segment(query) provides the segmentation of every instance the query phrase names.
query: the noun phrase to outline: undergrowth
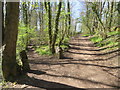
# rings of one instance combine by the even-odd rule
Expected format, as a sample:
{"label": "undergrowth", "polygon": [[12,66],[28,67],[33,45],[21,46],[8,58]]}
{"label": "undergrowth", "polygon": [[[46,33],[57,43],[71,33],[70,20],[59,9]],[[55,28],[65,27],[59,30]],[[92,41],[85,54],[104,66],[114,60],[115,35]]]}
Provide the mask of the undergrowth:
{"label": "undergrowth", "polygon": [[86,37],[91,35],[89,34],[83,34],[82,36]]}
{"label": "undergrowth", "polygon": [[47,45],[43,45],[41,46],[36,48],[36,50],[35,50],[38,54],[43,55],[51,55],[52,54],[49,49],[49,46]]}
{"label": "undergrowth", "polygon": [[[40,55],[52,55],[52,54],[49,49],[49,46],[47,45],[43,45],[38,47],[35,49],[35,53],[36,52]],[[67,50],[69,47],[66,45],[62,45],[59,47],[61,47],[63,51]],[[56,45],[56,47],[57,47],[57,46]]]}
{"label": "undergrowth", "polygon": [[[101,38],[103,37],[99,35],[95,35],[89,39],[98,47],[105,47],[103,46],[108,47],[114,46],[111,48],[106,48],[111,50],[112,49],[118,48],[119,44],[118,39],[119,39],[120,31],[110,31],[112,32],[108,32],[107,35],[108,37],[104,39],[105,38]],[[87,35],[91,36],[88,34],[83,35],[81,36],[89,36]]]}

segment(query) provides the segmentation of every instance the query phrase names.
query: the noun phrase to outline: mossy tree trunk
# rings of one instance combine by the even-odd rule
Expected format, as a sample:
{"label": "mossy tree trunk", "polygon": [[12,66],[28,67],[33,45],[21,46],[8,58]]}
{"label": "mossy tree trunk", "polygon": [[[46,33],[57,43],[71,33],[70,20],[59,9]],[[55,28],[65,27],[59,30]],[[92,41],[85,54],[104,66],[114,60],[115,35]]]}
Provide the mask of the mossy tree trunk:
{"label": "mossy tree trunk", "polygon": [[16,44],[18,32],[18,28],[19,16],[19,2],[7,2],[6,13],[5,30],[5,34],[4,38],[5,42],[5,47],[3,51],[2,62],[2,66],[3,76],[6,81],[10,81],[16,79],[14,78],[18,76],[19,74],[20,76],[20,70],[19,72],[20,68],[18,71],[18,65],[16,61]]}

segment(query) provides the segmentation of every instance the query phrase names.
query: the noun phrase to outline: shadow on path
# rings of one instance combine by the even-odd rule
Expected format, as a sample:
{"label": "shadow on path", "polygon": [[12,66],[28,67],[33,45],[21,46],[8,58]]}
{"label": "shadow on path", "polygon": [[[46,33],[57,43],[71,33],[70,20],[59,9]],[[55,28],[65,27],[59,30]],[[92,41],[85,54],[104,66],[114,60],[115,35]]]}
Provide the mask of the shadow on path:
{"label": "shadow on path", "polygon": [[74,47],[70,47],[70,49],[80,50],[89,51],[99,51],[104,50],[108,48],[118,47],[118,45],[114,45],[116,46],[111,46],[102,48],[96,49],[92,49],[82,48]]}
{"label": "shadow on path", "polygon": [[105,55],[113,53],[118,52],[120,51],[118,48],[117,50],[115,50],[103,53],[94,53],[96,54],[92,53],[81,53],[77,52],[67,51],[70,53],[77,54],[90,55],[97,55],[98,56]]}
{"label": "shadow on path", "polygon": [[74,62],[70,61],[66,62],[56,62],[54,63],[50,62],[46,62],[48,61],[44,62],[37,61],[35,62],[29,62],[32,64],[37,64],[50,65],[63,65],[70,64],[81,65],[90,66],[94,66],[106,68],[115,69],[120,68],[120,66],[116,66],[112,67],[111,65],[111,67],[102,65],[94,64],[84,63]]}
{"label": "shadow on path", "polygon": [[[98,53],[94,52],[91,53],[91,51],[98,51],[106,49],[106,48],[95,49],[94,46],[95,48],[94,44],[86,43],[84,44],[83,42],[82,44],[78,42],[80,41],[78,40],[83,40],[87,41],[90,39],[80,39],[75,41],[79,43],[69,43],[71,44],[70,49],[75,49],[72,51],[68,51],[67,54],[69,54],[67,58],[67,56],[63,59],[54,59],[37,57],[36,59],[34,56],[33,61],[31,58],[30,63],[31,64],[34,66],[36,65],[36,67],[35,68],[39,70],[33,70],[32,69],[29,73],[33,74],[33,76],[34,76],[35,73],[35,76],[37,77],[33,77],[26,76],[26,79],[23,80],[18,83],[23,84],[24,84],[40,88],[45,88],[43,89],[52,88],[76,88],[76,87],[68,85],[55,82],[51,81],[49,81],[49,76],[52,77],[58,77],[68,79],[73,79],[73,83],[75,79],[76,80],[79,80],[80,82],[84,82],[86,86],[86,84],[91,85],[91,84],[96,85],[102,85],[109,86],[115,88],[120,88],[119,85],[116,85],[108,81],[109,82],[91,80],[86,78],[76,76],[72,76],[71,72],[68,72],[71,74],[63,75],[55,75],[54,73],[50,73],[49,75],[49,71],[53,70],[50,68],[56,68],[56,67],[58,64],[58,68],[61,65],[66,66],[70,66],[66,68],[64,67],[61,68],[68,69],[69,69],[69,67],[73,66],[73,68],[76,65],[80,67],[78,68],[75,67],[77,69],[84,67],[82,68],[87,68],[89,69],[89,66],[92,66],[92,68],[97,68],[99,69],[98,70],[103,72],[103,75],[106,74],[107,73],[114,76],[118,78],[118,77],[104,70],[102,69],[116,70],[120,68],[120,66],[109,66],[108,64],[103,65],[103,64],[101,65],[97,63],[98,64],[93,63],[93,61],[102,61],[109,60],[109,61],[113,58],[119,55],[115,52],[119,52],[120,50],[115,50],[103,53],[99,52]],[[42,65],[44,70],[44,66],[48,68],[49,65],[49,69],[47,73],[42,71],[38,71],[43,69],[41,69]],[[81,55],[79,56],[81,57],[77,59],[79,60],[74,59],[71,54],[79,54],[75,56]],[[45,80],[40,79],[42,78],[36,76],[36,75],[45,75],[45,77],[43,77]],[[95,55],[94,57],[90,58],[86,56],[87,55]],[[82,48],[80,47],[75,47],[78,46],[82,46]],[[90,67],[90,69],[92,72],[93,70]],[[86,61],[92,61],[90,63]],[[88,72],[84,72],[88,74],[90,73]],[[85,48],[85,47],[89,47],[90,48]],[[81,52],[79,51],[76,50],[81,50]],[[84,51],[88,51],[89,52],[84,52]],[[88,58],[87,60],[86,59],[85,61],[86,57]],[[79,89],[82,90],[86,90],[84,89]],[[47,79],[46,77],[47,75],[48,77]],[[103,56],[106,55],[106,57]],[[64,69],[63,72],[65,72]],[[40,64],[40,68],[39,66]],[[55,64],[56,66],[54,66]],[[46,71],[45,69],[44,71]],[[95,73],[97,73],[96,71]],[[81,74],[80,72],[79,74]],[[85,75],[84,73],[83,75]],[[98,76],[97,78],[99,78]],[[104,78],[106,78],[105,76]],[[114,80],[113,78],[112,80]],[[113,56],[110,56],[111,55]],[[79,73],[79,70],[78,71]],[[59,78],[58,79],[59,81]],[[105,71],[105,73],[104,72]]]}
{"label": "shadow on path", "polygon": [[83,44],[73,43],[69,43],[69,45],[79,46],[90,47],[96,47],[92,44]]}
{"label": "shadow on path", "polygon": [[[70,88],[77,89],[76,87],[71,86],[59,83],[55,82],[48,81],[40,79],[34,78],[35,77],[23,76],[25,77],[20,80],[19,79],[17,83],[20,84],[24,84],[35,87],[43,89],[42,88],[44,89],[55,88]],[[35,74],[40,75],[44,73],[45,74],[47,73],[40,71],[36,70],[32,70],[29,72]],[[87,90],[85,89],[79,89],[80,90]]]}
{"label": "shadow on path", "polygon": [[[114,74],[109,72],[109,70],[103,69],[102,70],[115,77],[119,79],[120,79],[119,75],[114,75]],[[119,73],[119,72],[118,71],[118,73]]]}
{"label": "shadow on path", "polygon": [[[39,83],[39,86],[37,86],[37,84],[34,85],[41,88],[47,88],[44,86],[48,85],[48,87],[53,87],[53,86],[57,88],[76,88],[71,86],[70,86],[58,83],[52,82],[41,80],[40,80],[33,78],[28,77],[28,78],[34,80],[31,82],[38,83]],[[77,80],[80,80],[87,83],[98,84],[104,85],[116,88],[120,88],[120,87],[115,85],[111,85],[104,83],[96,81],[83,78],[80,78],[79,76],[79,78],[71,76],[61,75],[63,76],[59,75],[49,74],[44,72],[44,75],[53,76],[51,77],[56,77],[69,78]],[[42,72],[38,70],[32,70],[32,72],[31,73],[39,75],[42,75],[40,73]],[[26,84],[31,85],[31,83],[23,83]],[[84,89],[79,89],[82,90],[86,90]],[[33,85],[32,84],[32,86],[33,86]]]}
{"label": "shadow on path", "polygon": [[[92,61],[90,62],[95,61],[108,61],[117,56],[119,55],[117,54],[112,56],[111,56],[104,59],[98,59],[100,58],[96,59],[78,59],[76,60],[72,58],[66,57],[64,58],[67,59],[71,59],[69,60],[65,60],[68,61],[80,61],[85,62]],[[62,60],[60,61],[58,62],[65,62]]]}

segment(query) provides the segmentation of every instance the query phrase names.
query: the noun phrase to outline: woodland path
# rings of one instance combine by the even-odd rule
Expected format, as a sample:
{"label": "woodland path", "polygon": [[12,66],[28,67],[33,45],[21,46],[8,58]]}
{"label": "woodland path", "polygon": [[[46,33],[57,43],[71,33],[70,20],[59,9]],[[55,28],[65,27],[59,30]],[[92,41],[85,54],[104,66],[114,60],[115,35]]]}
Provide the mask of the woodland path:
{"label": "woodland path", "polygon": [[49,88],[115,88],[119,86],[118,83],[118,81],[120,77],[118,77],[118,69],[120,68],[118,65],[118,52],[116,51],[107,52],[102,48],[95,47],[93,43],[88,39],[91,37],[76,36],[75,38],[74,36],[70,42],[70,44],[71,48],[67,51],[69,52],[65,52],[65,55],[66,59],[57,59],[53,57],[49,56],[40,56],[32,50],[28,52],[28,56],[30,61],[30,66],[32,70],[28,74],[28,78],[24,78],[20,83],[21,84],[26,84],[21,86],[24,88],[40,88],[44,89]]}

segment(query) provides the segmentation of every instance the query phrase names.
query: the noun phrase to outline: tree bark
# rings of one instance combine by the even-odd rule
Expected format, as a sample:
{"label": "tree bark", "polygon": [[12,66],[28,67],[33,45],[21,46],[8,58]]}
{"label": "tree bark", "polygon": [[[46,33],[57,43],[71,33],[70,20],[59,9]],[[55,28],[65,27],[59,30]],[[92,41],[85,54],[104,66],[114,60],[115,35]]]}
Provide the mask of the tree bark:
{"label": "tree bark", "polygon": [[2,45],[4,45],[4,9],[3,11],[4,7],[4,2],[2,2]]}
{"label": "tree bark", "polygon": [[51,9],[50,2],[48,2],[48,18],[49,20],[48,25],[49,31],[48,29],[49,37],[49,42],[50,50],[52,53],[52,31],[51,24],[52,26],[51,21],[52,17],[51,13]]}
{"label": "tree bark", "polygon": [[22,60],[22,67],[24,73],[25,71],[25,73],[29,71],[30,69],[30,68],[27,55],[25,50],[24,50],[20,52],[21,62]]}
{"label": "tree bark", "polygon": [[18,71],[18,66],[16,60],[16,44],[18,32],[18,28],[19,16],[19,2],[7,2],[6,15],[6,19],[5,24],[6,22],[5,31],[5,38],[4,36],[5,44],[5,49],[3,51],[2,62],[2,66],[3,76],[6,81],[10,81],[15,79],[14,78],[20,74],[20,71]]}
{"label": "tree bark", "polygon": [[111,2],[111,7],[110,16],[109,27],[109,31],[111,31],[110,28],[111,30],[111,26],[113,19],[113,10],[114,2]]}
{"label": "tree bark", "polygon": [[57,37],[58,31],[59,31],[58,27],[59,23],[59,19],[61,10],[62,2],[59,2],[57,14],[55,22],[55,30],[53,38],[52,47],[52,54],[56,53],[55,52],[55,45]]}
{"label": "tree bark", "polygon": [[[68,14],[68,26],[69,24],[68,29],[68,35],[70,35],[70,31],[71,23],[71,16],[72,15]],[[67,2],[68,6],[67,4],[68,8],[67,6],[68,10],[68,13],[70,13],[70,4],[69,0]]]}
{"label": "tree bark", "polygon": [[[46,3],[48,2],[45,2],[45,8],[48,15],[48,28],[49,40],[49,48],[52,53],[52,31],[51,24],[52,26],[51,21],[52,17],[51,13],[51,9],[50,2]],[[48,9],[47,7],[48,4]]]}
{"label": "tree bark", "polygon": [[119,1],[117,6],[118,16],[118,25],[120,25],[120,1]]}
{"label": "tree bark", "polygon": [[27,33],[26,40],[26,45],[25,49],[28,50],[27,46],[28,46],[29,41],[28,40],[29,36],[28,38],[28,32],[27,27],[28,29],[28,7],[26,2],[24,2],[23,5],[23,16],[24,22],[26,29],[26,35]]}

